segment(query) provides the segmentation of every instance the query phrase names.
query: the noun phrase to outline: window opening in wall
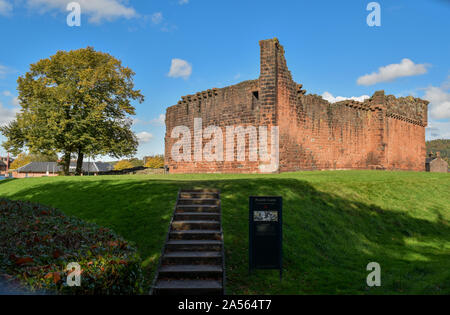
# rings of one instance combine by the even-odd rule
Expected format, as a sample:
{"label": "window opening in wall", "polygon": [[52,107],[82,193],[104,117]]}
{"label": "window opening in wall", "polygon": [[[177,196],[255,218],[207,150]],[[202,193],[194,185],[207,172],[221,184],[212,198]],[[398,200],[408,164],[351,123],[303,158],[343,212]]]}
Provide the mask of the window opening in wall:
{"label": "window opening in wall", "polygon": [[259,91],[253,91],[252,94],[252,100],[251,109],[254,110],[256,108],[257,104],[257,103],[259,100]]}

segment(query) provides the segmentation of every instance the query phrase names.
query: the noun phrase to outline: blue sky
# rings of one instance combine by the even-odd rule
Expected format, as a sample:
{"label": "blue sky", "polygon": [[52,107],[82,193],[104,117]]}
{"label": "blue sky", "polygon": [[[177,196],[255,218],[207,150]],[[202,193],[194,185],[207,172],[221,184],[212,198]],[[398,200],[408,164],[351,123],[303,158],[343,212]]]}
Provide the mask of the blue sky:
{"label": "blue sky", "polygon": [[[214,87],[221,87],[259,77],[259,40],[277,37],[285,48],[288,65],[296,81],[303,84],[308,93],[319,94],[332,101],[339,97],[360,97],[381,89],[397,96],[412,95],[430,100],[429,113],[430,126],[427,130],[427,139],[450,137],[450,0],[415,1],[411,0],[395,0],[377,1],[381,7],[381,26],[369,27],[366,22],[368,1],[355,0],[337,1],[314,1],[236,0],[218,1],[204,0],[130,1],[108,0],[81,0],[81,27],[68,27],[67,22],[66,0],[0,0],[0,123],[8,121],[19,108],[16,101],[16,79],[28,70],[30,64],[52,55],[59,50],[68,50],[91,46],[98,50],[110,53],[136,72],[135,80],[136,88],[141,89],[146,98],[144,104],[135,104],[137,112],[133,129],[141,139],[138,156],[164,152],[164,131],[163,116],[167,107],[177,103],[181,96]],[[0,156],[6,153],[0,148]]]}

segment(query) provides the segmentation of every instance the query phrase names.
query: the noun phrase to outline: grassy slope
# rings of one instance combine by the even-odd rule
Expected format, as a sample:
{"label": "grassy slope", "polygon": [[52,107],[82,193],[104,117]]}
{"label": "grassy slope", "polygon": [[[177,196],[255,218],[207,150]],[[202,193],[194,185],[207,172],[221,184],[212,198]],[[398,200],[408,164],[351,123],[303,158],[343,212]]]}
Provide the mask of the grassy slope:
{"label": "grassy slope", "polygon": [[[49,178],[0,181],[0,196],[14,199],[29,200],[57,207],[66,213],[113,229],[127,239],[135,242],[143,258],[149,281],[156,266],[172,212],[178,187],[215,187],[222,190],[223,223],[225,236],[228,293],[239,294],[366,293],[450,293],[450,175],[427,173],[359,171],[288,173],[273,175],[221,175],[119,176],[72,178]],[[248,277],[248,195],[281,195],[284,199],[284,280],[280,282],[276,271],[259,271]],[[380,263],[382,271],[382,287],[367,289],[365,266],[372,261]]]}

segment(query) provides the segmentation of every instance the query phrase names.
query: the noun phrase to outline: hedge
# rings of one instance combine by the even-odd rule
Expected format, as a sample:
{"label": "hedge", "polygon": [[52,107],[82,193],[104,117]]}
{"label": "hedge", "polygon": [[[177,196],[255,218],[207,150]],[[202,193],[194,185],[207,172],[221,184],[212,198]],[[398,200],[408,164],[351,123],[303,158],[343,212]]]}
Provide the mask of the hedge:
{"label": "hedge", "polygon": [[[141,260],[135,248],[126,241],[108,229],[100,227],[94,224],[84,222],[77,218],[65,216],[62,212],[55,209],[32,203],[0,199],[0,276],[12,283],[18,283],[28,290],[36,292],[46,292],[60,294],[136,294],[142,293],[143,277],[141,267]],[[68,286],[67,279],[69,272],[66,268],[71,261],[79,264],[81,268],[81,286]]]}

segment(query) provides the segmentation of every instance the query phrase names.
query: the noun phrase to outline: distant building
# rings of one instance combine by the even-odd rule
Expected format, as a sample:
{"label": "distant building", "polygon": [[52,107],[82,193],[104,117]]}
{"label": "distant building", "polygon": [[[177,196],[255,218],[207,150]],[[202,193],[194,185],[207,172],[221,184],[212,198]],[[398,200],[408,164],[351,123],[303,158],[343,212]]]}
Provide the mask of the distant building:
{"label": "distant building", "polygon": [[[50,177],[55,176],[59,176],[63,170],[62,166],[55,162],[32,162],[13,171],[12,174],[14,178],[39,177],[49,176]],[[83,175],[93,175],[95,176],[104,173],[112,171],[113,167],[109,163],[99,162],[83,162],[82,171]],[[71,162],[69,170],[70,173],[74,174],[76,169],[76,162]]]}
{"label": "distant building", "polygon": [[440,157],[440,153],[438,151],[434,157],[433,154],[429,154],[429,156],[426,160],[426,171],[429,172],[436,172],[447,173],[448,171],[449,166],[447,162]]}
{"label": "distant building", "polygon": [[[8,161],[8,158],[6,157],[0,157],[0,174],[5,174],[7,169],[8,169],[7,165]],[[14,160],[15,159],[10,158],[9,159],[9,167]]]}
{"label": "distant building", "polygon": [[6,171],[7,166],[6,168],[6,162],[3,162],[1,159],[0,161],[0,174],[4,174]]}

